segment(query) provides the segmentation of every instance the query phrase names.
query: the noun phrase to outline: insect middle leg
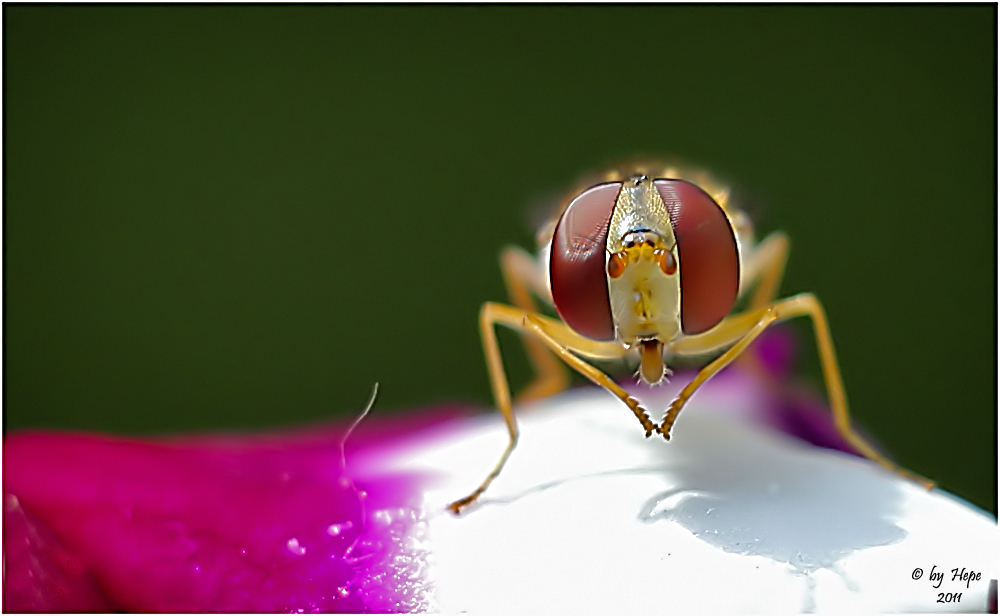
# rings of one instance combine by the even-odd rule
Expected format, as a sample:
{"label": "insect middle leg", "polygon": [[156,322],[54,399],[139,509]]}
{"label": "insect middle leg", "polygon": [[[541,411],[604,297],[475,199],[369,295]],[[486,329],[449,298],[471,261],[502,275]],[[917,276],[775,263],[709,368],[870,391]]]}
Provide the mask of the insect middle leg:
{"label": "insect middle leg", "polygon": [[507,425],[509,437],[508,445],[493,469],[476,489],[466,497],[452,503],[447,507],[455,514],[474,502],[489,486],[499,474],[517,443],[518,429],[512,409],[510,391],[496,338],[495,325],[501,324],[531,336],[572,367],[592,381],[608,390],[626,404],[640,420],[648,436],[656,431],[656,426],[640,404],[608,376],[573,353],[577,353],[595,359],[619,359],[627,352],[621,345],[611,342],[597,342],[579,336],[563,323],[523,309],[496,303],[485,303],[480,314],[480,326],[490,379],[495,401]]}
{"label": "insect middle leg", "polygon": [[[503,276],[511,301],[519,308],[527,312],[536,313],[536,306],[531,292],[552,304],[544,273],[539,266],[538,260],[521,248],[514,246],[507,246],[501,253],[500,263]],[[570,384],[566,369],[542,342],[530,335],[522,334],[522,341],[537,376],[516,397],[518,403],[543,398],[564,390]]]}
{"label": "insect middle leg", "polygon": [[887,459],[862,438],[852,427],[844,389],[825,313],[821,305],[814,295],[806,293],[774,302],[767,306],[729,317],[710,331],[678,341],[671,350],[679,354],[704,354],[730,346],[724,353],[699,372],[670,405],[659,428],[660,433],[668,440],[670,430],[684,404],[704,382],[740,355],[758,335],[774,322],[798,316],[808,316],[813,323],[826,386],[834,418],[835,427],[844,439],[862,455],[888,469],[913,480],[930,489],[935,483],[906,470]]}
{"label": "insect middle leg", "polygon": [[[789,250],[789,238],[784,232],[775,231],[751,248],[747,258],[742,264],[739,296],[743,297],[753,288],[753,294],[745,307],[748,311],[764,307],[776,299],[787,263]],[[738,358],[740,365],[756,376],[772,390],[777,392],[781,389],[773,374],[769,371],[754,353],[745,353]]]}
{"label": "insect middle leg", "polygon": [[743,273],[741,277],[739,293],[742,297],[751,288],[756,287],[754,293],[747,306],[748,311],[770,304],[777,296],[781,281],[787,264],[789,249],[789,240],[787,235],[779,230],[770,234],[753,248],[743,266]]}

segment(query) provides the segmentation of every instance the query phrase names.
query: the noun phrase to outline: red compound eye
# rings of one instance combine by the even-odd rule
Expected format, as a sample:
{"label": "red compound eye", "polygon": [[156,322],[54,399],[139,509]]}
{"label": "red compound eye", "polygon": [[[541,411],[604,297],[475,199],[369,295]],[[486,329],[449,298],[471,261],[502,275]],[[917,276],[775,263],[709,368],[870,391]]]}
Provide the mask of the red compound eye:
{"label": "red compound eye", "polygon": [[737,297],[739,280],[739,256],[734,232],[722,208],[703,190],[694,184],[680,180],[658,179],[654,183],[669,213],[677,245],[680,270],[682,328],[685,334],[697,334],[711,329],[731,311]]}
{"label": "red compound eye", "polygon": [[606,249],[609,221],[621,187],[621,181],[595,186],[582,193],[567,206],[558,223],[553,238],[550,259],[550,282],[554,305],[559,315],[568,326],[583,336],[596,340],[614,340],[614,327],[610,304],[606,268]]}

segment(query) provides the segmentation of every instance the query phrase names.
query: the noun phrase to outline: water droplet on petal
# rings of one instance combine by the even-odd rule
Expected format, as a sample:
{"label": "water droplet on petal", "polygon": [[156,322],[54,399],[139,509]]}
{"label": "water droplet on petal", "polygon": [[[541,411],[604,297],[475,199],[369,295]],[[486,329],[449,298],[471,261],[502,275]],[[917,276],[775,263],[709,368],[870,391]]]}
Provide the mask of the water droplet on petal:
{"label": "water droplet on petal", "polygon": [[290,538],[287,543],[287,549],[294,554],[300,556],[304,555],[306,551],[305,547],[300,545],[297,538]]}
{"label": "water droplet on petal", "polygon": [[353,522],[349,520],[344,522],[332,524],[327,527],[326,532],[331,536],[335,537],[340,535],[353,527]]}

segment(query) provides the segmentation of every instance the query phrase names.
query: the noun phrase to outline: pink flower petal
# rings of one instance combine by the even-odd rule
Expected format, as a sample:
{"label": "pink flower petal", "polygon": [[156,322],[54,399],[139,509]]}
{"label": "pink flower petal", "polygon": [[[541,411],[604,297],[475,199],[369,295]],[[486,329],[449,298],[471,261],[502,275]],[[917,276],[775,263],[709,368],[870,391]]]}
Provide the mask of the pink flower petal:
{"label": "pink flower petal", "polygon": [[[356,486],[342,476],[340,439],[342,426],[266,436],[209,436],[186,439],[147,440],[74,433],[21,433],[6,437],[4,455],[6,567],[4,608],[9,611],[102,611],[377,612],[421,610],[427,601],[420,574],[424,557],[413,541],[420,527],[413,496],[420,492],[420,477],[382,476]],[[374,421],[357,435],[362,444],[372,435],[437,421],[456,412],[439,412],[404,421]]]}

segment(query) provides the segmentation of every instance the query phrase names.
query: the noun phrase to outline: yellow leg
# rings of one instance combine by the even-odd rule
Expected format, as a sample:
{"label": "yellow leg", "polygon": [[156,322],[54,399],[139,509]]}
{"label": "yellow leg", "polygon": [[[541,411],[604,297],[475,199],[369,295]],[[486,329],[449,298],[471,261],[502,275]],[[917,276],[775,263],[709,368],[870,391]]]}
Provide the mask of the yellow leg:
{"label": "yellow leg", "polygon": [[495,325],[500,324],[534,336],[534,341],[539,341],[558,355],[572,367],[594,382],[606,388],[628,405],[642,422],[648,436],[656,430],[656,426],[638,402],[606,375],[570,352],[570,349],[583,355],[600,359],[615,359],[624,355],[626,349],[615,343],[591,341],[578,335],[561,322],[519,308],[493,303],[485,303],[480,314],[480,326],[490,379],[495,401],[507,425],[509,436],[508,445],[496,465],[479,487],[466,497],[452,503],[447,507],[455,514],[474,502],[489,486],[502,470],[518,440],[518,430],[512,409],[510,392],[495,334]]}
{"label": "yellow leg", "polygon": [[[746,307],[748,312],[768,305],[776,299],[787,262],[789,250],[789,240],[787,234],[776,230],[754,246],[742,268],[739,295],[744,296],[751,288],[756,288]],[[742,354],[739,359],[740,365],[760,379],[773,391],[778,392],[781,388],[775,378],[764,366],[755,354]]]}
{"label": "yellow leg", "polygon": [[[547,320],[540,316],[530,314],[525,316],[524,327],[533,333],[556,353],[569,365],[594,383],[604,388],[624,402],[634,413],[644,429],[647,438],[658,429],[637,399],[631,396],[607,375],[571,352],[576,351],[582,353],[599,348],[614,348],[620,357],[625,355],[626,349],[614,343],[604,346],[581,337],[578,344],[565,345],[560,343],[557,337],[569,334],[574,337],[579,336],[562,323]],[[592,355],[604,359],[612,359],[604,354]]]}
{"label": "yellow leg", "polygon": [[779,231],[770,234],[755,247],[744,265],[744,272],[742,277],[740,291],[741,295],[750,288],[756,286],[755,291],[747,307],[750,310],[762,307],[772,302],[777,296],[787,262],[789,250],[789,239],[785,233]]}
{"label": "yellow leg", "polygon": [[[536,260],[528,253],[519,247],[506,247],[501,254],[501,268],[510,298],[517,307],[527,312],[536,312],[536,305],[530,293],[533,292],[540,297],[548,299],[549,295],[545,280]],[[521,335],[528,356],[536,373],[535,379],[524,388],[516,397],[517,402],[524,402],[549,396],[564,390],[569,384],[569,379],[565,369],[551,352],[539,340],[527,335]]]}
{"label": "yellow leg", "polygon": [[768,306],[730,317],[708,332],[686,338],[674,345],[673,352],[681,354],[703,354],[732,345],[727,351],[707,366],[682,390],[671,404],[659,428],[660,433],[668,440],[670,430],[684,404],[703,383],[737,357],[767,327],[774,322],[798,316],[809,316],[813,322],[826,386],[837,430],[846,441],[865,457],[930,489],[934,483],[902,468],[882,456],[858,434],[852,428],[844,389],[826,317],[821,305],[814,295],[806,293],[774,302]]}
{"label": "yellow leg", "polygon": [[672,347],[672,351],[677,355],[707,353],[729,346],[725,352],[702,369],[689,384],[685,386],[671,403],[658,429],[665,439],[669,440],[671,429],[680,411],[694,392],[711,377],[739,356],[767,326],[774,322],[773,309],[765,308],[729,317],[710,331],[694,337],[689,337]]}

